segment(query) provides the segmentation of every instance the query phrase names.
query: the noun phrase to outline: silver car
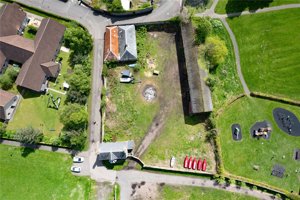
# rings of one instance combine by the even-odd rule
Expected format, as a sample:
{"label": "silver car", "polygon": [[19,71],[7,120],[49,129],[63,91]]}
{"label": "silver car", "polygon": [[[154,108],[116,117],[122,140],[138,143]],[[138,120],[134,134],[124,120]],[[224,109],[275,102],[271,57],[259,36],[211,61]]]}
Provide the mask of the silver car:
{"label": "silver car", "polygon": [[82,157],[75,156],[74,158],[73,156],[73,162],[76,163],[80,163],[84,162],[84,158]]}
{"label": "silver car", "polygon": [[72,166],[71,169],[72,172],[76,173],[80,173],[81,171],[81,167]]}

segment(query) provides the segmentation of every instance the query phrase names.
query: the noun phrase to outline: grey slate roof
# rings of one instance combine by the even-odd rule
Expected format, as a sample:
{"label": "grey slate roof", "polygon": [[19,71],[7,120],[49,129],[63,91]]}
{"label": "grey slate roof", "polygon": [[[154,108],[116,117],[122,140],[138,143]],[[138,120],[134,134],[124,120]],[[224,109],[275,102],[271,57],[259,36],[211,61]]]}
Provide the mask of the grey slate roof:
{"label": "grey slate roof", "polygon": [[128,154],[128,150],[132,150],[134,147],[134,142],[132,141],[127,141],[123,142],[118,142],[100,143],[99,148],[99,159],[102,160],[109,160],[111,161],[121,159],[126,159]]}
{"label": "grey slate roof", "polygon": [[120,61],[135,61],[137,58],[137,52],[136,39],[135,26],[133,25],[129,25],[125,26],[119,26],[119,47]]}

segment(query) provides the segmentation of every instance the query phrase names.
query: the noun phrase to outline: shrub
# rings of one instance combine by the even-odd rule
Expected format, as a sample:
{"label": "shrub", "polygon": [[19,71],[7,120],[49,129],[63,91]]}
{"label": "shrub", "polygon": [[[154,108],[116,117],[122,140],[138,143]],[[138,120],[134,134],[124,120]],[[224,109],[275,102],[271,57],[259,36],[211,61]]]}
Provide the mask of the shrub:
{"label": "shrub", "polygon": [[0,123],[0,138],[5,134],[6,130],[6,124],[1,122]]}
{"label": "shrub", "polygon": [[209,87],[212,92],[217,81],[215,77],[213,76],[209,76],[206,80],[205,82],[208,87]]}
{"label": "shrub", "polygon": [[123,10],[122,3],[121,5],[121,0],[113,0],[111,1],[106,1],[107,10],[111,12],[122,12]]}
{"label": "shrub", "polygon": [[211,34],[212,30],[212,25],[209,20],[208,18],[195,18],[194,21],[196,25],[195,33],[196,31],[196,36],[195,40],[196,44],[204,43],[207,36]]}
{"label": "shrub", "polygon": [[78,104],[69,104],[63,108],[60,112],[60,121],[64,124],[64,128],[67,130],[74,130],[85,129],[86,126],[88,122],[88,114],[86,110],[85,111],[85,107]]}
{"label": "shrub", "polygon": [[25,128],[19,129],[15,132],[17,133],[14,135],[14,139],[19,140],[20,142],[32,144],[36,144],[42,141],[43,137],[43,133],[38,129],[34,129],[33,127],[29,127]]}
{"label": "shrub", "polygon": [[105,134],[104,137],[103,141],[106,142],[112,142],[112,135],[110,134]]}
{"label": "shrub", "polygon": [[28,25],[27,28],[28,29],[28,33],[33,34],[31,35],[36,35],[36,34],[38,30],[35,26],[31,25]]}
{"label": "shrub", "polygon": [[78,149],[81,150],[84,148],[87,136],[87,135],[84,131],[80,130],[73,130],[69,131],[63,132],[61,138],[60,138],[63,143],[64,144],[72,148]]}
{"label": "shrub", "polygon": [[2,77],[1,75],[0,81],[0,85],[3,90],[8,90],[12,88],[13,84],[13,82],[11,78],[6,74],[5,73]]}
{"label": "shrub", "polygon": [[222,41],[219,37],[215,36],[213,37],[208,37],[206,41],[206,54],[205,52],[206,57],[210,63],[210,70],[214,70],[216,66],[224,62],[226,57],[228,53],[228,50],[226,46],[224,41]]}

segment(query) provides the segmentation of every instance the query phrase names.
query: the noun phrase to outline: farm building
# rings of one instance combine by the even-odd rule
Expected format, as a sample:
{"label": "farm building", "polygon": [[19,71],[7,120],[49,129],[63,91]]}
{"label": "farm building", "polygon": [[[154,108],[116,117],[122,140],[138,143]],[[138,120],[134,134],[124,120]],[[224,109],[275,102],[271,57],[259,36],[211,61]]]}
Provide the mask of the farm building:
{"label": "farm building", "polygon": [[135,26],[133,25],[129,25],[125,26],[116,26],[106,27],[105,37],[104,50],[104,61],[135,61],[137,58],[137,52],[136,39]]}

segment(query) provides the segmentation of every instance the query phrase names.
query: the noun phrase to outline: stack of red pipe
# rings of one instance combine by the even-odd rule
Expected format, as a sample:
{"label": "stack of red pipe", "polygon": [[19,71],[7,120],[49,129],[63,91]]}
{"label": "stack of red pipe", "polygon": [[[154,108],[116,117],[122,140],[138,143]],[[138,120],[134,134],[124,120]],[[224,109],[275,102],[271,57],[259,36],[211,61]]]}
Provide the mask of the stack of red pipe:
{"label": "stack of red pipe", "polygon": [[194,159],[191,157],[186,156],[184,160],[184,168],[192,169],[195,170],[197,169],[198,171],[203,170],[201,171],[206,171],[207,163],[206,159],[205,159],[202,161],[200,157],[198,161],[195,157]]}

